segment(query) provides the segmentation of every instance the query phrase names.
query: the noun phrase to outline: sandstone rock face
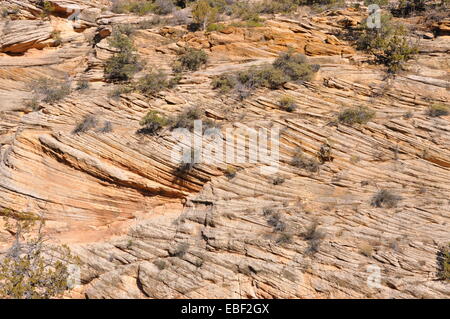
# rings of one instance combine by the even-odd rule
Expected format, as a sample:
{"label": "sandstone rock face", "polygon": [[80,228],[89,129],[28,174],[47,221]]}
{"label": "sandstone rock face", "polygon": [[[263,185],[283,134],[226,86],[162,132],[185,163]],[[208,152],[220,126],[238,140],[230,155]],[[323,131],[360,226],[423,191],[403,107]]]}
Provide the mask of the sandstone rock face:
{"label": "sandstone rock face", "polygon": [[[110,24],[137,21],[141,18],[99,13],[102,2],[85,2],[83,26],[55,19],[2,21],[0,67],[0,206],[42,214],[49,220],[48,231],[54,243],[68,243],[83,261],[81,296],[94,298],[448,298],[450,290],[448,283],[438,280],[436,258],[439,246],[450,241],[450,116],[430,117],[426,109],[434,103],[449,104],[449,38],[442,36],[422,41],[419,56],[407,65],[407,71],[387,79],[382,68],[364,63],[365,56],[334,35],[342,26],[361,21],[362,14],[354,11],[328,11],[306,20],[268,17],[264,27],[250,28],[229,27],[220,32],[188,32],[185,26],[161,27],[136,31],[132,39],[148,67],[169,72],[179,50],[184,47],[204,48],[210,57],[206,68],[184,75],[178,86],[151,97],[136,93],[122,94],[118,99],[110,98],[111,84],[104,82],[103,66],[111,51],[105,38],[110,34]],[[198,104],[221,128],[237,134],[246,128],[279,128],[279,169],[275,174],[261,169],[265,163],[200,163],[185,174],[177,174],[178,164],[172,160],[172,150],[179,141],[168,129],[155,136],[137,134],[140,119],[151,109],[169,116]],[[211,89],[211,78],[216,75],[270,62],[289,47],[307,55],[311,62],[320,64],[321,70],[312,81],[301,84],[289,83],[281,90],[259,89],[242,102],[233,95],[221,95]],[[89,90],[75,90],[66,98],[33,111],[25,104],[32,97],[26,83],[43,75],[75,82],[80,79],[90,81]],[[374,120],[364,125],[349,126],[335,122],[337,112],[352,106],[368,106],[376,112]],[[292,165],[292,159],[299,147],[307,157],[317,158],[324,146],[330,151],[332,160],[321,163],[319,171],[311,172]],[[395,207],[381,208],[371,206],[372,197],[381,189],[387,189],[402,198]],[[74,129],[88,115],[95,117],[96,127],[84,133],[74,133]],[[299,107],[290,114],[279,107],[278,101],[287,94]],[[62,31],[62,45],[54,47],[44,45],[55,28]],[[369,280],[375,271],[382,275],[378,285]],[[230,164],[236,171],[235,177],[224,174]],[[1,230],[1,243],[7,243],[9,235]],[[62,8],[67,1],[52,1]],[[316,225],[315,236],[307,236]],[[112,131],[102,130],[108,122]]]}

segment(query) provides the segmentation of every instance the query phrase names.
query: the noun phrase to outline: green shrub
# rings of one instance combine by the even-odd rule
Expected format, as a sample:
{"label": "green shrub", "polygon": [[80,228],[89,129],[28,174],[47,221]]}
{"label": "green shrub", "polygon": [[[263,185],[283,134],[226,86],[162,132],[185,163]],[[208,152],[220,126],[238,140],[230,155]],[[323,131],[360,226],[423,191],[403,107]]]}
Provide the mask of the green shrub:
{"label": "green shrub", "polygon": [[142,119],[139,124],[144,127],[138,131],[138,133],[145,134],[153,135],[155,134],[165,126],[168,125],[169,122],[167,118],[159,113],[159,112],[154,110],[150,110]]}
{"label": "green shrub", "polygon": [[136,89],[142,93],[147,94],[155,94],[169,86],[169,82],[167,78],[166,74],[161,71],[158,72],[152,71],[147,74],[141,79],[140,79],[136,85]]}
{"label": "green shrub", "polygon": [[401,199],[402,198],[394,194],[390,191],[385,189],[383,189],[379,191],[372,197],[371,202],[371,206],[381,208],[391,208],[396,207],[397,204]]}
{"label": "green shrub", "polygon": [[367,6],[371,5],[372,4],[376,4],[380,7],[381,7],[385,6],[389,4],[389,0],[364,0],[364,4]]}
{"label": "green shrub", "polygon": [[112,5],[111,10],[112,12],[120,14],[127,13],[131,12],[140,15],[144,15],[151,12],[155,10],[156,7],[153,1],[149,1],[133,0],[134,1],[126,0],[115,0]]}
{"label": "green shrub", "polygon": [[338,114],[338,121],[341,123],[349,125],[360,124],[364,124],[368,122],[375,117],[375,112],[371,110],[364,106],[365,107],[358,107],[350,108],[346,109]]}
{"label": "green shrub", "polygon": [[236,176],[237,172],[237,169],[234,167],[230,165],[228,165],[225,171],[225,175],[228,179],[232,179]]}
{"label": "green shrub", "polygon": [[288,112],[292,112],[296,110],[297,106],[294,99],[292,97],[285,95],[278,101],[279,106],[284,110]]}
{"label": "green shrub", "polygon": [[68,268],[69,264],[81,266],[81,262],[79,258],[73,254],[68,246],[55,244],[51,245],[47,243],[49,238],[44,232],[45,223],[43,219],[29,213],[18,212],[10,210],[4,210],[0,212],[4,219],[3,228],[15,235],[12,244],[2,255],[0,262],[0,299],[43,299],[62,298],[64,292],[70,289],[70,273]]}
{"label": "green shrub", "polygon": [[280,70],[289,77],[291,81],[310,81],[314,73],[318,71],[319,67],[318,65],[312,65],[308,63],[306,57],[301,54],[295,54],[291,49],[278,57],[273,64],[276,69]]}
{"label": "green shrub", "polygon": [[435,117],[446,116],[450,114],[450,107],[443,104],[432,104],[428,109],[427,114],[432,117]]}
{"label": "green shrub", "polygon": [[418,49],[416,44],[415,44],[407,37],[409,32],[404,25],[398,24],[391,21],[391,16],[387,15],[383,15],[381,19],[381,28],[368,28],[365,21],[361,22],[364,27],[359,28],[359,37],[357,41],[357,48],[365,51],[373,55],[377,63],[385,65],[389,73],[396,73],[402,69],[405,62],[412,59],[413,55],[417,53]]}
{"label": "green shrub", "polygon": [[303,55],[295,54],[290,49],[287,53],[282,53],[272,65],[265,65],[257,67],[252,67],[247,70],[238,72],[235,75],[227,74],[216,77],[212,82],[213,89],[220,89],[222,93],[230,92],[232,85],[241,99],[247,97],[251,91],[259,87],[266,87],[272,89],[277,89],[281,87],[289,81],[295,81],[300,82],[310,80],[315,72],[319,69],[319,65],[311,65],[307,63],[306,59]]}
{"label": "green shrub", "polygon": [[185,52],[178,57],[177,62],[174,67],[174,72],[181,72],[187,70],[193,71],[197,71],[200,67],[208,62],[208,56],[206,52],[200,49],[188,48]]}
{"label": "green shrub", "polygon": [[192,8],[192,13],[195,24],[196,23],[202,26],[203,30],[205,30],[209,24],[216,22],[217,18],[219,12],[217,8],[211,6],[208,0],[199,0],[194,3],[194,4]]}
{"label": "green shrub", "polygon": [[222,93],[227,93],[231,91],[236,85],[237,83],[236,76],[233,74],[224,74],[214,77],[211,83],[213,89],[218,90]]}
{"label": "green shrub", "polygon": [[209,32],[217,31],[219,32],[225,29],[227,27],[223,24],[211,23],[213,24],[209,24],[206,29]]}
{"label": "green shrub", "polygon": [[131,80],[134,74],[143,69],[143,65],[136,53],[136,50],[131,39],[116,28],[108,40],[110,46],[118,50],[115,54],[106,61],[105,66],[105,74],[106,78],[112,81],[127,81]]}
{"label": "green shrub", "polygon": [[191,132],[194,128],[194,121],[197,120],[201,120],[204,114],[203,110],[197,107],[189,107],[177,116],[173,118],[170,119],[170,123],[171,129],[181,128],[185,128],[190,130]]}

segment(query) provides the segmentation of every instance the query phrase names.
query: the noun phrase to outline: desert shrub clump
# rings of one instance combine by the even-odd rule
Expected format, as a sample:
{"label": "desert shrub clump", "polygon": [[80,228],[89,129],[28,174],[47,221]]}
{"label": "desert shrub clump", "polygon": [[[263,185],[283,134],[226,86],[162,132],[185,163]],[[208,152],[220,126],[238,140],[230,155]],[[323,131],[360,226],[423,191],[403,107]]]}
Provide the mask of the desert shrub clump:
{"label": "desert shrub clump", "polygon": [[292,97],[285,95],[278,101],[278,105],[284,110],[288,112],[292,112],[296,110],[297,106],[294,99]]}
{"label": "desert shrub clump", "polygon": [[306,155],[300,150],[298,150],[293,156],[291,161],[291,165],[305,170],[312,173],[318,172],[320,168],[320,164],[318,160],[313,157],[310,157]]}
{"label": "desert shrub clump", "polygon": [[341,123],[349,125],[360,124],[364,124],[368,122],[374,118],[375,114],[375,112],[364,106],[362,107],[358,107],[348,108],[344,110],[338,114],[338,121]]}
{"label": "desert shrub clump", "polygon": [[371,202],[371,206],[379,208],[392,208],[396,207],[396,206],[401,199],[401,197],[395,194],[388,190],[384,189],[383,189],[379,191],[372,197]]}
{"label": "desert shrub clump", "polygon": [[139,124],[143,127],[137,133],[153,135],[155,134],[165,126],[169,123],[168,119],[163,115],[157,111],[153,110],[150,110],[142,119]]}
{"label": "desert shrub clump", "polygon": [[389,73],[395,73],[403,69],[405,62],[413,58],[414,54],[418,52],[417,44],[412,41],[408,36],[409,32],[404,25],[393,22],[390,15],[385,14],[381,18],[381,28],[368,28],[366,21],[362,22],[361,26],[358,30],[359,34],[356,44],[358,49],[363,50],[373,55],[377,63],[385,65]]}
{"label": "desert shrub clump", "polygon": [[312,65],[308,63],[305,56],[294,53],[291,49],[278,57],[273,64],[265,65],[257,67],[252,67],[247,70],[238,72],[233,74],[228,74],[220,75],[213,79],[212,83],[213,89],[218,89],[221,93],[225,93],[234,90],[240,99],[245,98],[250,95],[253,90],[260,87],[266,87],[272,89],[278,89],[286,83],[290,81],[298,82],[309,81],[312,77],[319,69],[319,65]]}
{"label": "desert shrub clump", "polygon": [[205,51],[200,49],[188,48],[181,54],[179,56],[173,67],[174,72],[181,72],[189,70],[190,71],[197,71],[201,66],[205,65],[208,61],[208,56]]}
{"label": "desert shrub clump", "polygon": [[198,107],[189,107],[182,112],[177,116],[172,118],[169,120],[171,128],[172,129],[181,128],[185,128],[191,131],[194,129],[194,121],[197,120],[201,120],[203,117],[204,113],[202,109]]}
{"label": "desert shrub clump", "polygon": [[308,241],[308,246],[306,250],[306,254],[308,255],[312,255],[316,254],[319,250],[322,242],[325,237],[325,233],[319,228],[319,224],[317,220],[313,220],[311,224],[307,226],[305,230],[301,235],[302,236],[304,240]]}
{"label": "desert shrub clump", "polygon": [[450,243],[446,246],[444,246],[439,249],[437,256],[437,260],[439,269],[438,270],[438,276],[440,280],[444,280],[450,282]]}
{"label": "desert shrub clump", "polygon": [[132,40],[127,35],[116,28],[113,31],[108,41],[109,45],[117,51],[113,56],[108,59],[105,64],[105,78],[114,82],[122,82],[131,80],[134,74],[143,69],[143,64],[137,54]]}
{"label": "desert shrub clump", "polygon": [[429,116],[434,117],[446,116],[450,114],[450,107],[443,104],[436,103],[438,104],[432,104],[428,109],[427,113]]}
{"label": "desert shrub clump", "polygon": [[68,81],[62,81],[41,77],[41,78],[33,80],[27,85],[33,93],[33,100],[37,102],[41,101],[48,103],[54,103],[61,100],[67,96],[71,93],[70,84]]}
{"label": "desert shrub clump", "polygon": [[12,211],[5,208],[0,214],[5,220],[3,227],[11,233],[15,235],[12,245],[2,256],[0,260],[0,298],[5,299],[45,299],[61,297],[64,292],[70,289],[70,276],[68,265],[70,264],[79,266],[81,263],[79,258],[71,253],[70,248],[64,245],[60,246],[50,246],[45,242],[49,239],[44,236],[43,230],[45,225],[44,220],[40,217],[31,213]]}
{"label": "desert shrub clump", "polygon": [[169,81],[166,74],[161,71],[157,72],[155,71],[151,71],[145,75],[145,76],[138,80],[135,86],[138,91],[142,93],[151,95],[157,93],[165,88],[169,87]]}

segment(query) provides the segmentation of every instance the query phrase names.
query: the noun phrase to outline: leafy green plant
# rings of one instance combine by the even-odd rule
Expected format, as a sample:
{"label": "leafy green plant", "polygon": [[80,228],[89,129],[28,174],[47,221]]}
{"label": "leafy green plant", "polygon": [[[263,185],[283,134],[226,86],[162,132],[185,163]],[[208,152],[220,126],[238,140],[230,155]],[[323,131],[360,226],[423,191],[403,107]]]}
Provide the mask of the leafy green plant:
{"label": "leafy green plant", "polygon": [[412,42],[412,41],[408,36],[408,31],[405,26],[394,22],[391,20],[391,16],[386,14],[381,17],[381,28],[368,28],[365,20],[361,23],[363,27],[359,27],[359,37],[357,40],[357,48],[365,51],[373,55],[377,63],[385,65],[389,73],[395,73],[403,69],[404,63],[411,59],[418,51],[417,44]]}
{"label": "leafy green plant", "polygon": [[297,106],[294,99],[292,97],[285,95],[278,101],[279,106],[284,110],[288,112],[292,112],[296,110]]}
{"label": "leafy green plant", "polygon": [[188,129],[192,131],[194,127],[194,121],[196,120],[200,120],[202,119],[204,114],[203,110],[198,107],[189,107],[182,112],[177,116],[170,119],[169,123],[172,129],[180,128],[184,128]]}
{"label": "leafy green plant", "polygon": [[209,1],[207,0],[197,0],[192,7],[192,13],[194,21],[202,26],[203,30],[205,30],[209,24],[216,22],[218,14],[218,9],[210,5]]}
{"label": "leafy green plant", "polygon": [[281,54],[272,65],[264,65],[257,67],[252,67],[247,70],[238,72],[235,74],[226,74],[216,77],[212,82],[213,89],[218,89],[223,93],[231,91],[232,86],[237,93],[239,98],[242,99],[248,96],[252,90],[261,87],[266,87],[272,89],[277,89],[281,87],[286,83],[290,81],[301,82],[311,80],[314,73],[319,70],[319,66],[309,64],[304,56],[290,51]]}
{"label": "leafy green plant", "polygon": [[359,107],[349,108],[344,110],[338,114],[338,121],[341,123],[349,125],[360,124],[364,124],[368,122],[374,118],[375,114],[375,112],[364,106],[363,107]]}
{"label": "leafy green plant", "polygon": [[[4,227],[14,234],[14,242],[0,261],[0,298],[17,299],[45,299],[59,297],[70,288],[68,264],[80,265],[80,259],[72,254],[68,246],[50,246],[46,244],[46,239],[42,232],[45,222],[42,218],[33,214],[21,212],[16,212],[11,210],[5,209],[1,213],[5,221]],[[58,256],[61,258],[56,259],[52,256]],[[25,234],[27,239],[23,239]]]}
{"label": "leafy green plant", "polygon": [[139,71],[142,70],[143,66],[136,52],[136,50],[131,39],[125,34],[118,29],[114,29],[108,41],[109,45],[117,50],[117,52],[105,62],[105,74],[106,78],[114,82],[128,81],[132,79],[133,75]]}
{"label": "leafy green plant", "polygon": [[153,110],[150,110],[142,119],[139,124],[144,127],[139,130],[139,133],[153,135],[163,128],[164,126],[168,125],[169,122],[167,118],[157,111]]}
{"label": "leafy green plant", "polygon": [[169,82],[167,78],[166,74],[161,71],[157,72],[151,71],[139,80],[135,86],[138,91],[145,94],[155,94],[169,86]]}
{"label": "leafy green plant", "polygon": [[200,49],[188,48],[178,58],[173,68],[175,72],[181,72],[187,70],[193,71],[197,71],[200,67],[208,62],[208,56],[205,51]]}

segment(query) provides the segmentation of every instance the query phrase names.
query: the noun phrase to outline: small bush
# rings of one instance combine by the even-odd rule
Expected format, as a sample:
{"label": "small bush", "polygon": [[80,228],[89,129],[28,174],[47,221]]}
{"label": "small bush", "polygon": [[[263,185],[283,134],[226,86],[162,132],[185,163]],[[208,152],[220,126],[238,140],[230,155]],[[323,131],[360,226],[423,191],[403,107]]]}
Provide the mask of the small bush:
{"label": "small bush", "polygon": [[175,8],[175,6],[172,0],[155,0],[154,5],[155,5],[154,10],[154,11],[156,14],[165,15],[171,13]]}
{"label": "small bush", "polygon": [[174,67],[174,71],[177,72],[188,70],[193,71],[197,71],[200,67],[208,62],[208,56],[205,51],[192,48],[188,48],[184,53],[179,56],[176,63]]}
{"label": "small bush", "polygon": [[279,106],[284,110],[288,112],[292,112],[296,110],[297,106],[294,99],[292,97],[285,95],[287,96],[283,96],[278,102]]}
{"label": "small bush", "polygon": [[267,221],[268,224],[274,228],[272,229],[276,232],[284,232],[286,229],[286,225],[284,221],[282,221],[280,215],[277,213],[275,213],[269,217]]}
{"label": "small bush", "polygon": [[371,110],[364,106],[365,107],[358,107],[346,109],[338,114],[338,121],[341,123],[349,125],[360,124],[364,124],[368,122],[375,117],[375,112]]}
{"label": "small bush", "polygon": [[284,183],[285,181],[285,179],[279,176],[275,177],[272,181],[272,184],[276,186],[276,185],[280,185]]}
{"label": "small bush", "polygon": [[305,156],[302,151],[299,151],[293,156],[291,164],[292,165],[298,168],[304,169],[310,172],[318,172],[320,168],[320,164],[316,159],[309,157]]}
{"label": "small bush", "polygon": [[131,39],[127,35],[122,33],[116,28],[108,40],[110,46],[118,50],[119,51],[106,61],[105,66],[105,74],[106,78],[112,81],[127,81],[131,80],[134,74],[143,69],[143,65],[138,56],[135,52],[136,50]]}
{"label": "small bush", "polygon": [[317,221],[313,221],[306,229],[304,233],[300,235],[309,242],[308,249],[307,247],[306,253],[309,255],[313,255],[318,252],[322,241],[325,237],[325,235],[318,227],[318,223]]}
{"label": "small bush", "polygon": [[435,117],[446,116],[450,114],[450,107],[443,104],[432,104],[428,109],[427,114],[432,117]]}
{"label": "small bush", "polygon": [[292,234],[288,232],[282,232],[279,236],[276,241],[277,244],[287,244],[292,243],[293,239],[293,234]]}
{"label": "small bush", "polygon": [[73,134],[84,133],[90,130],[95,128],[97,126],[98,122],[95,116],[91,115],[88,115],[83,118],[82,122],[80,122],[72,132]]}
{"label": "small bush", "polygon": [[217,8],[211,6],[208,0],[199,0],[194,3],[194,4],[192,8],[192,13],[195,24],[196,23],[202,26],[203,30],[210,24],[216,22],[218,15],[219,12]]}
{"label": "small bush", "polygon": [[147,74],[141,79],[140,79],[136,85],[136,89],[142,93],[151,95],[155,94],[169,86],[169,83],[166,75],[161,71],[158,72],[152,71]]}
{"label": "small bush", "polygon": [[237,82],[235,75],[231,74],[223,74],[213,78],[212,83],[212,88],[219,91],[224,94],[229,92],[236,86]]}
{"label": "small bush", "polygon": [[206,29],[208,32],[212,32],[214,31],[219,32],[225,29],[225,25],[221,24],[214,23],[209,25],[208,26]]}
{"label": "small bush", "polygon": [[112,12],[120,14],[127,13],[131,12],[140,15],[144,15],[151,12],[155,10],[156,7],[153,1],[127,0],[115,0],[112,5],[111,10]]}
{"label": "small bush", "polygon": [[151,110],[144,116],[140,122],[140,125],[144,127],[137,132],[139,133],[153,135],[155,134],[165,126],[168,124],[168,119],[162,115],[157,111],[153,110]]}
{"label": "small bush", "polygon": [[286,83],[290,81],[294,81],[299,82],[311,80],[313,74],[318,71],[319,65],[312,65],[308,64],[305,57],[299,54],[295,54],[290,49],[288,52],[281,54],[277,60],[271,65],[265,65],[258,67],[252,67],[247,70],[239,72],[235,74],[226,74],[215,78],[212,83],[214,89],[219,89],[223,93],[229,92],[232,85],[241,100],[250,95],[252,90],[261,87],[266,87],[272,89],[277,89],[281,87]]}
{"label": "small bush", "polygon": [[407,37],[409,33],[405,26],[394,23],[390,21],[391,17],[388,15],[383,15],[381,19],[381,28],[368,28],[366,21],[361,22],[364,27],[359,28],[359,37],[357,41],[357,48],[365,51],[375,56],[375,61],[386,66],[389,73],[396,73],[402,69],[405,62],[412,59],[413,55],[417,53],[417,44],[415,44]]}
{"label": "small bush", "polygon": [[33,91],[34,97],[35,99],[40,100],[47,103],[54,103],[61,100],[71,93],[70,87],[70,83],[66,81],[59,81],[51,79],[45,78],[40,78],[32,81],[29,84],[30,89]]}
{"label": "small bush", "polygon": [[181,243],[171,252],[170,253],[171,256],[176,257],[182,258],[187,252],[190,246],[188,243]]}
{"label": "small bush", "polygon": [[194,127],[194,121],[197,120],[201,120],[204,114],[203,110],[197,107],[189,107],[177,116],[173,118],[170,119],[170,125],[172,129],[180,128],[184,128],[188,129],[192,131]]}
{"label": "small bush", "polygon": [[225,175],[228,179],[232,179],[236,176],[237,172],[237,169],[234,167],[230,165],[228,165],[225,171]]}
{"label": "small bush", "polygon": [[401,199],[402,198],[394,194],[388,190],[383,189],[379,191],[372,197],[371,202],[371,206],[381,208],[391,208],[396,207],[397,204]]}
{"label": "small bush", "polygon": [[79,80],[77,83],[76,90],[82,91],[85,90],[89,89],[89,81],[85,80]]}
{"label": "small bush", "polygon": [[283,53],[277,58],[273,64],[275,68],[282,71],[286,75],[293,81],[310,81],[314,73],[318,71],[319,67],[318,65],[312,65],[308,63],[306,57],[300,54],[295,54],[291,49],[287,52]]}
{"label": "small bush", "polygon": [[438,269],[438,275],[439,279],[443,280],[448,281],[450,282],[450,243],[446,246],[448,247],[443,247],[439,250],[437,255]]}

